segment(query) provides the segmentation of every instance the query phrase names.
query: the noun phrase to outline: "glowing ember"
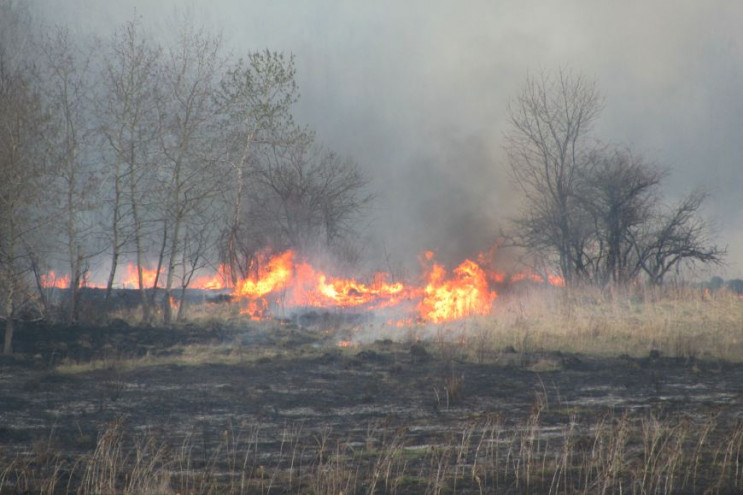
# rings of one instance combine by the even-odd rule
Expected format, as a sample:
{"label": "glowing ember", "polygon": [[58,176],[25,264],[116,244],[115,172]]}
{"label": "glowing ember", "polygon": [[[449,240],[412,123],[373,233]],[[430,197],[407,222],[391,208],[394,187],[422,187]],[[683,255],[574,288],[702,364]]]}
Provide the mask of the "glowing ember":
{"label": "glowing ember", "polygon": [[180,308],[180,301],[176,298],[174,296],[170,296],[169,300],[170,302],[171,309],[174,313],[178,313],[178,312]]}

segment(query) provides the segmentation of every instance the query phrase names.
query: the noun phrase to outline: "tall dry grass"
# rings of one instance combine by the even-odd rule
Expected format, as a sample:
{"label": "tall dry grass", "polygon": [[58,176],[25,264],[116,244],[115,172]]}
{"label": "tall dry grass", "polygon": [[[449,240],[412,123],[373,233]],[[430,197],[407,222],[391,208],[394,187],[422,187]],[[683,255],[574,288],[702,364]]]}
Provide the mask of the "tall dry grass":
{"label": "tall dry grass", "polygon": [[534,287],[500,297],[495,301],[493,314],[464,323],[450,324],[452,339],[466,339],[471,349],[470,354],[483,361],[488,352],[510,347],[524,353],[539,351],[556,351],[597,355],[615,356],[624,354],[635,357],[646,356],[652,349],[664,356],[739,361],[743,360],[743,299],[734,293],[722,290],[710,292],[690,287],[668,287],[636,288],[623,291],[604,291],[593,288],[573,289]]}
{"label": "tall dry grass", "polygon": [[310,431],[301,425],[287,425],[279,438],[269,438],[258,426],[226,425],[221,437],[213,439],[196,431],[179,440],[128,431],[119,420],[102,431],[92,452],[75,455],[53,452],[19,455],[0,470],[0,494],[20,493],[133,494],[191,493],[207,494],[280,493],[326,494],[485,493],[605,494],[740,493],[743,489],[743,423],[719,425],[715,416],[694,420],[684,417],[663,418],[650,413],[635,417],[608,413],[600,417],[573,417],[562,425],[548,424],[542,417],[543,410],[536,405],[531,415],[516,423],[497,416],[464,422],[454,429],[427,436],[424,444],[409,428],[385,429],[374,423],[361,433],[340,432],[329,429]]}

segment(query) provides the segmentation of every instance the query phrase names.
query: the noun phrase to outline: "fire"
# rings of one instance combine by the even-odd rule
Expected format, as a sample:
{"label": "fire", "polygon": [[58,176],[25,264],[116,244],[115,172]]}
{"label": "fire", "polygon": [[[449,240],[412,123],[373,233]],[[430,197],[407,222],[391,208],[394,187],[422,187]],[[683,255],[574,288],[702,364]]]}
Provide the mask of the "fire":
{"label": "fire", "polygon": [[41,283],[43,287],[50,288],[54,288],[65,289],[69,287],[70,283],[70,275],[57,276],[54,270],[50,270],[47,274],[41,274]]}
{"label": "fire", "polygon": [[270,258],[266,266],[261,268],[257,273],[239,282],[234,291],[235,295],[252,299],[261,298],[269,294],[286,288],[292,276],[294,252],[290,250],[275,257]]}
{"label": "fire", "polygon": [[[126,268],[126,276],[121,285],[125,288],[139,288],[139,279],[137,267],[136,265],[129,263]],[[153,286],[157,273],[156,269],[148,269],[142,266],[142,278],[144,287],[148,288]],[[158,287],[163,279],[161,269],[159,278],[158,279]]]}
{"label": "fire", "polygon": [[[428,274],[428,282],[424,290],[424,296],[418,306],[419,314],[422,320],[437,323],[454,320],[473,315],[487,315],[491,310],[492,302],[497,296],[496,291],[490,291],[486,273],[478,264],[470,260],[466,260],[453,270],[453,277],[447,277],[446,271],[441,265],[434,263]],[[426,259],[431,260],[432,256],[427,253]]]}
{"label": "fire", "polygon": [[345,307],[372,306],[379,307],[397,304],[406,298],[406,286],[400,282],[388,282],[389,275],[382,273],[376,274],[371,282],[367,284],[356,280],[333,277],[315,269],[306,262],[295,262],[295,254],[291,249],[273,257],[263,256],[257,260],[258,267],[253,274],[239,282],[233,290],[233,296],[251,301],[242,307],[242,312],[250,315],[254,318],[261,318],[268,308],[267,296],[280,293],[281,302],[287,306],[322,307]]}
{"label": "fire", "polygon": [[[263,266],[253,275],[240,282],[234,290],[233,295],[248,300],[241,310],[254,318],[262,318],[269,307],[266,297],[280,293],[280,302],[285,307],[328,307],[351,308],[357,307],[376,308],[395,306],[405,302],[417,302],[417,321],[439,323],[475,315],[484,315],[490,312],[493,300],[497,297],[497,293],[489,288],[488,274],[474,261],[467,260],[454,269],[450,276],[441,265],[432,261],[434,256],[432,252],[425,253],[424,258],[431,263],[423,286],[409,285],[402,282],[391,281],[388,273],[376,273],[368,284],[357,280],[330,276],[314,268],[306,262],[295,262],[296,256],[293,251],[287,251],[276,256],[258,261]],[[407,319],[405,325],[413,321]]]}
{"label": "fire", "polygon": [[350,279],[330,277],[321,272],[317,272],[306,264],[302,264],[297,271],[300,290],[295,296],[294,304],[318,307],[334,306],[343,307],[355,307],[369,305],[382,307],[394,305],[407,298],[406,286],[402,282],[388,283],[389,274],[377,273],[369,284]]}
{"label": "fire", "polygon": [[[188,287],[209,290],[230,289],[232,297],[239,301],[240,312],[256,320],[262,319],[274,307],[351,308],[376,309],[396,306],[401,317],[388,320],[397,326],[408,326],[420,323],[441,323],[468,317],[489,314],[498,295],[495,289],[504,283],[515,283],[526,281],[563,287],[565,283],[561,277],[553,275],[542,276],[528,271],[511,275],[491,269],[493,253],[481,254],[474,261],[467,259],[449,272],[444,266],[436,262],[433,251],[426,251],[421,258],[425,273],[417,284],[394,280],[389,273],[378,272],[363,279],[347,278],[330,275],[314,267],[291,250],[274,255],[263,254],[256,259],[248,274],[233,286],[229,283],[228,270],[223,266],[219,267],[216,274],[199,276],[192,280]],[[137,266],[130,263],[119,278],[118,287],[139,288]],[[58,277],[53,270],[41,277],[44,287],[69,288],[69,275]],[[143,267],[143,280],[145,287],[150,288],[155,282],[156,270]],[[85,286],[97,288],[86,279],[82,282]],[[162,285],[163,275],[161,270],[158,285]]]}
{"label": "fire", "polygon": [[170,296],[169,300],[171,308],[174,313],[178,313],[178,312],[180,308],[180,300],[173,296]]}
{"label": "fire", "polygon": [[228,288],[228,284],[227,282],[228,278],[226,269],[224,265],[220,265],[217,273],[211,276],[207,275],[201,276],[193,279],[189,285],[189,287],[196,289],[211,290],[220,290]]}

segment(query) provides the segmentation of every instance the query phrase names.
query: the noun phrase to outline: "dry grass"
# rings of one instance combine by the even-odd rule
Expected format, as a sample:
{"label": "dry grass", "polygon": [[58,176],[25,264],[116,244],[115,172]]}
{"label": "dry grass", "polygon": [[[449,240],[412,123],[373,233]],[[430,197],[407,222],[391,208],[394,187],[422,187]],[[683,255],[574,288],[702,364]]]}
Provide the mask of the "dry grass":
{"label": "dry grass", "polygon": [[[733,361],[743,361],[743,298],[723,289],[712,293],[690,287],[637,288],[624,291],[603,291],[592,288],[573,289],[538,287],[529,287],[496,299],[492,315],[435,326],[417,325],[400,328],[385,325],[356,335],[364,342],[386,337],[401,342],[431,341],[438,358],[446,362],[468,360],[480,363],[490,362],[507,348],[522,357],[537,352],[559,352],[606,356],[644,357],[654,350],[667,357]],[[183,345],[167,356],[117,357],[84,363],[64,362],[56,368],[63,373],[77,373],[114,367],[125,369],[162,365],[237,364],[275,356],[276,349],[252,346],[248,349],[236,344],[218,345]],[[239,314],[236,307],[226,304],[205,304],[191,307],[189,323],[207,328],[211,325],[246,326],[256,327],[256,332],[275,332],[279,321],[255,322]],[[533,366],[535,372],[557,368],[554,363],[543,361]],[[346,352],[358,352],[352,345]],[[126,315],[135,323],[135,315]]]}
{"label": "dry grass", "polygon": [[[502,349],[512,349],[520,353],[556,351],[604,356],[628,355],[635,357],[647,356],[651,350],[659,351],[662,356],[737,361],[743,360],[743,300],[736,294],[725,291],[710,293],[690,288],[639,289],[622,293],[605,292],[593,289],[534,289],[496,299],[494,315],[470,321],[466,336],[470,355],[480,363]],[[451,343],[461,339],[461,331],[453,325]]]}
{"label": "dry grass", "polygon": [[[225,425],[221,437],[206,439],[194,431],[183,438],[128,429],[122,420],[111,424],[90,441],[87,451],[62,451],[50,433],[49,438],[35,443],[33,448],[0,465],[0,495],[7,493],[259,493],[553,493],[734,493],[743,491],[743,422],[719,424],[717,415],[704,418],[683,415],[661,416],[649,410],[634,415],[578,411],[550,412],[545,393],[527,417],[478,416],[432,432],[424,441],[405,427],[390,428],[372,424],[361,431],[306,430],[303,424],[287,424],[280,438],[263,432],[260,424]],[[533,289],[498,299],[494,315],[428,330],[424,328],[398,329],[399,340],[429,338],[428,346],[443,362],[452,364],[434,388],[438,409],[444,411],[464,396],[465,377],[456,371],[456,362],[467,358],[483,364],[506,349],[515,360],[540,350],[605,355],[647,356],[652,349],[666,356],[743,361],[743,299],[725,291],[710,294],[686,288],[610,293],[592,290]],[[191,365],[210,363],[236,364],[272,357],[287,349],[216,345],[183,345],[167,355],[108,359],[81,364],[64,363],[56,369],[64,373],[79,373],[104,368],[127,369],[168,364]],[[557,366],[546,358],[531,365],[530,371],[543,372]]]}
{"label": "dry grass", "polygon": [[251,363],[263,359],[268,359],[284,354],[278,349],[263,348],[249,349],[237,344],[214,345],[198,344],[179,346],[172,349],[170,354],[155,356],[150,354],[140,357],[114,357],[81,362],[65,360],[54,368],[59,373],[71,375],[79,374],[97,370],[107,370],[114,369],[122,372],[149,367],[173,365],[184,366],[196,366],[208,364],[238,365]]}
{"label": "dry grass", "polygon": [[496,416],[462,423],[458,429],[429,439],[425,445],[417,444],[406,428],[387,430],[371,423],[361,438],[353,438],[347,433],[329,430],[306,432],[301,425],[287,425],[279,438],[268,438],[258,426],[226,424],[222,436],[208,443],[195,432],[179,440],[162,438],[152,433],[130,433],[119,419],[100,432],[95,447],[88,453],[67,456],[50,447],[45,451],[18,457],[0,471],[0,494],[11,493],[144,494],[167,493],[348,493],[545,493],[556,494],[589,493],[730,493],[743,491],[743,423],[721,427],[714,416],[695,421],[685,418],[660,418],[650,413],[637,418],[610,415],[580,420],[574,416],[563,425],[549,427],[542,421],[542,408],[537,403],[531,415],[517,424]]}

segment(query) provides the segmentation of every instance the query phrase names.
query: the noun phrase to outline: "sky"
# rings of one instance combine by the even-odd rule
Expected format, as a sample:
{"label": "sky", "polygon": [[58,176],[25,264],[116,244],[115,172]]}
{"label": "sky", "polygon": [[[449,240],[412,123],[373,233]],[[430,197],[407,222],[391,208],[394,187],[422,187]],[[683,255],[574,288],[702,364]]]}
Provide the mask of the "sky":
{"label": "sky", "polygon": [[595,129],[597,139],[625,146],[670,170],[665,192],[669,203],[700,186],[711,192],[704,213],[715,229],[717,243],[728,248],[728,266],[716,270],[726,278],[743,277],[743,2],[736,0],[624,0],[620,2],[587,0],[447,0],[313,0],[193,0],[188,2],[131,0],[34,0],[50,22],[66,24],[78,31],[104,36],[138,13],[154,31],[166,29],[175,9],[189,8],[212,30],[221,32],[229,49],[236,55],[266,48],[295,54],[301,99],[296,108],[297,121],[309,125],[329,148],[354,158],[371,179],[377,199],[366,231],[373,249],[413,258],[425,249],[433,249],[441,259],[453,261],[488,249],[518,210],[520,197],[510,178],[504,148],[508,102],[517,95],[528,74],[565,67],[594,80],[606,103]]}

